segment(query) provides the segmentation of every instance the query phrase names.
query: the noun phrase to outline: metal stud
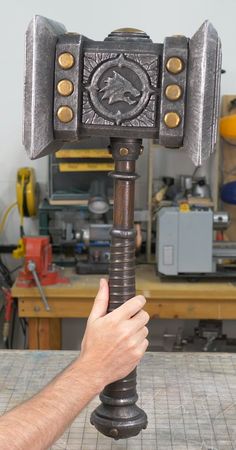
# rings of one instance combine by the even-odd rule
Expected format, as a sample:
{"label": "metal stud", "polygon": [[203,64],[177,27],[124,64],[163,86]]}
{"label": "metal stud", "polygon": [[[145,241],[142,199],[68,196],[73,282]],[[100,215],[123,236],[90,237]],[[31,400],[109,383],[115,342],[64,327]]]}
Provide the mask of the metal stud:
{"label": "metal stud", "polygon": [[166,65],[167,70],[171,73],[176,74],[181,73],[184,67],[183,61],[178,57],[170,57],[167,62]]}
{"label": "metal stud", "polygon": [[180,86],[176,84],[171,84],[167,86],[165,90],[165,94],[168,100],[172,101],[176,101],[180,98],[182,94],[182,90]]}
{"label": "metal stud", "polygon": [[70,107],[66,106],[62,106],[58,109],[57,114],[57,116],[60,121],[64,123],[66,123],[70,122],[73,118],[74,116],[73,111]]}
{"label": "metal stud", "polygon": [[59,94],[63,96],[67,96],[71,95],[74,89],[73,83],[70,80],[64,79],[60,81],[59,81],[57,85],[57,90]]}
{"label": "metal stud", "polygon": [[61,53],[58,58],[58,63],[61,68],[66,70],[72,68],[75,62],[74,56],[70,53],[68,52],[64,52],[66,53]]}
{"label": "metal stud", "polygon": [[122,147],[119,152],[121,156],[127,156],[129,152],[128,148]]}
{"label": "metal stud", "polygon": [[127,27],[123,28],[121,28],[113,30],[113,33],[139,33],[143,34],[144,32],[144,31],[139,29]]}
{"label": "metal stud", "polygon": [[181,121],[181,119],[178,113],[174,112],[167,112],[164,117],[164,121],[167,127],[172,129],[173,128],[177,128],[179,125]]}

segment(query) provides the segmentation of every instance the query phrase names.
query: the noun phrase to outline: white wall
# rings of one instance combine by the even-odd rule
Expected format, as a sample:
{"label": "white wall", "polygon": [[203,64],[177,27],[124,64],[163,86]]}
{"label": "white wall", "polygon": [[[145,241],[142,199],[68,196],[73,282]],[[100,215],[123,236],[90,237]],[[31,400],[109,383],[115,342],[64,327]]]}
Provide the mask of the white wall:
{"label": "white wall", "polygon": [[[76,31],[95,39],[103,39],[111,30],[125,26],[131,26],[145,30],[155,42],[162,42],[165,35],[178,34],[184,34],[190,37],[206,18],[210,19],[218,31],[221,37],[223,46],[223,66],[227,71],[222,80],[222,93],[234,93],[236,89],[236,79],[235,42],[234,35],[236,11],[236,0],[195,0],[162,1],[154,0],[145,1],[135,0],[102,0],[98,1],[94,0],[81,1],[77,0],[11,0],[1,1],[0,47],[1,51],[0,64],[1,69],[0,80],[1,95],[0,102],[0,214],[4,207],[15,199],[15,180],[17,168],[24,165],[31,165],[35,167],[38,181],[45,186],[47,179],[47,163],[46,158],[32,162],[28,161],[21,143],[23,82],[24,50],[24,35],[27,25],[34,14],[40,14],[64,23],[69,31]],[[6,231],[2,238],[6,242],[16,242],[18,237],[18,217],[15,210],[8,222]]]}

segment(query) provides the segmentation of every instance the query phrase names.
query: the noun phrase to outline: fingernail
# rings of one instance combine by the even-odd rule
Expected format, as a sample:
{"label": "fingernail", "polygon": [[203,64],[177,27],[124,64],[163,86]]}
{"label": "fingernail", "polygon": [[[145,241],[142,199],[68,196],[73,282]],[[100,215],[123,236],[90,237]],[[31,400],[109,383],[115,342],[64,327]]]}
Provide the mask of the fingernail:
{"label": "fingernail", "polygon": [[142,305],[143,307],[145,305],[146,301],[145,297],[143,295],[139,295],[138,297],[140,302]]}

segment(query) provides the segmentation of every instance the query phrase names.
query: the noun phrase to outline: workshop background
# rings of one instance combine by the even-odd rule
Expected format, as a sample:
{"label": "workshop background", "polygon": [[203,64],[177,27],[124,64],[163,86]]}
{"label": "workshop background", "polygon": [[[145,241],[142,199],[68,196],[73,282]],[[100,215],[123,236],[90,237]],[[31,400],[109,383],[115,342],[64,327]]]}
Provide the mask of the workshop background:
{"label": "workshop background", "polygon": [[[1,14],[0,43],[1,53],[1,89],[0,126],[1,149],[0,156],[0,213],[15,200],[16,173],[19,167],[28,166],[34,167],[42,199],[47,193],[48,171],[48,161],[46,157],[36,161],[28,161],[22,142],[22,116],[23,94],[24,60],[24,37],[26,29],[32,17],[37,14],[62,22],[68,30],[75,31],[97,40],[103,40],[112,30],[126,26],[134,27],[146,31],[155,42],[162,42],[165,36],[176,34],[182,34],[191,37],[205,19],[209,19],[217,30],[222,42],[223,52],[223,69],[227,71],[222,77],[221,94],[233,94],[236,90],[236,82],[235,45],[234,35],[236,11],[236,2],[232,0],[203,0],[193,1],[185,0],[164,2],[152,0],[147,2],[131,0],[120,0],[116,2],[91,0],[86,2],[71,0],[66,3],[58,0],[20,1],[7,1],[2,5]],[[174,150],[165,150],[157,149],[155,161],[154,173],[172,176],[176,173],[187,173],[193,170],[193,165],[185,155],[178,156]],[[153,348],[159,341],[159,336],[175,334],[181,327],[188,333],[197,325],[197,321],[165,320],[152,320],[150,327]],[[74,349],[78,348],[85,324],[85,320],[75,319],[63,319],[62,349]],[[19,216],[17,209],[13,210],[1,237],[1,243],[17,243],[19,236]],[[37,233],[37,219],[25,219],[25,233],[32,234]],[[234,337],[234,321],[224,321],[224,330],[228,335]],[[3,255],[3,261],[12,269],[19,264],[9,256]],[[142,170],[143,184],[147,179],[145,173],[147,168],[140,159],[138,169]],[[210,161],[207,167],[201,169],[203,174],[212,166]],[[19,341],[17,345],[21,346],[21,337],[19,332]]]}

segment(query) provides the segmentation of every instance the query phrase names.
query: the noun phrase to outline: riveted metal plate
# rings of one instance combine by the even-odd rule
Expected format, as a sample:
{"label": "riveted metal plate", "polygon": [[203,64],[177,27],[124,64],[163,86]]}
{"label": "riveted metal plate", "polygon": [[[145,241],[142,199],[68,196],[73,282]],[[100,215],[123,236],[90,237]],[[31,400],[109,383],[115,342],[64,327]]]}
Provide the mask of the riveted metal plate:
{"label": "riveted metal plate", "polygon": [[[160,119],[159,142],[161,145],[169,147],[181,147],[183,143],[185,116],[185,107],[186,85],[187,75],[188,53],[188,39],[183,36],[174,36],[172,37],[167,37],[164,42],[162,73],[161,101],[160,110]],[[182,94],[177,101],[173,101],[167,98],[166,94],[166,90],[169,85],[177,85],[181,88]],[[171,73],[168,69],[168,61],[172,58],[178,58],[182,63],[182,70],[176,73]],[[166,115],[171,112],[177,113],[180,118],[179,125],[173,128],[169,127],[168,126],[165,119]]]}

